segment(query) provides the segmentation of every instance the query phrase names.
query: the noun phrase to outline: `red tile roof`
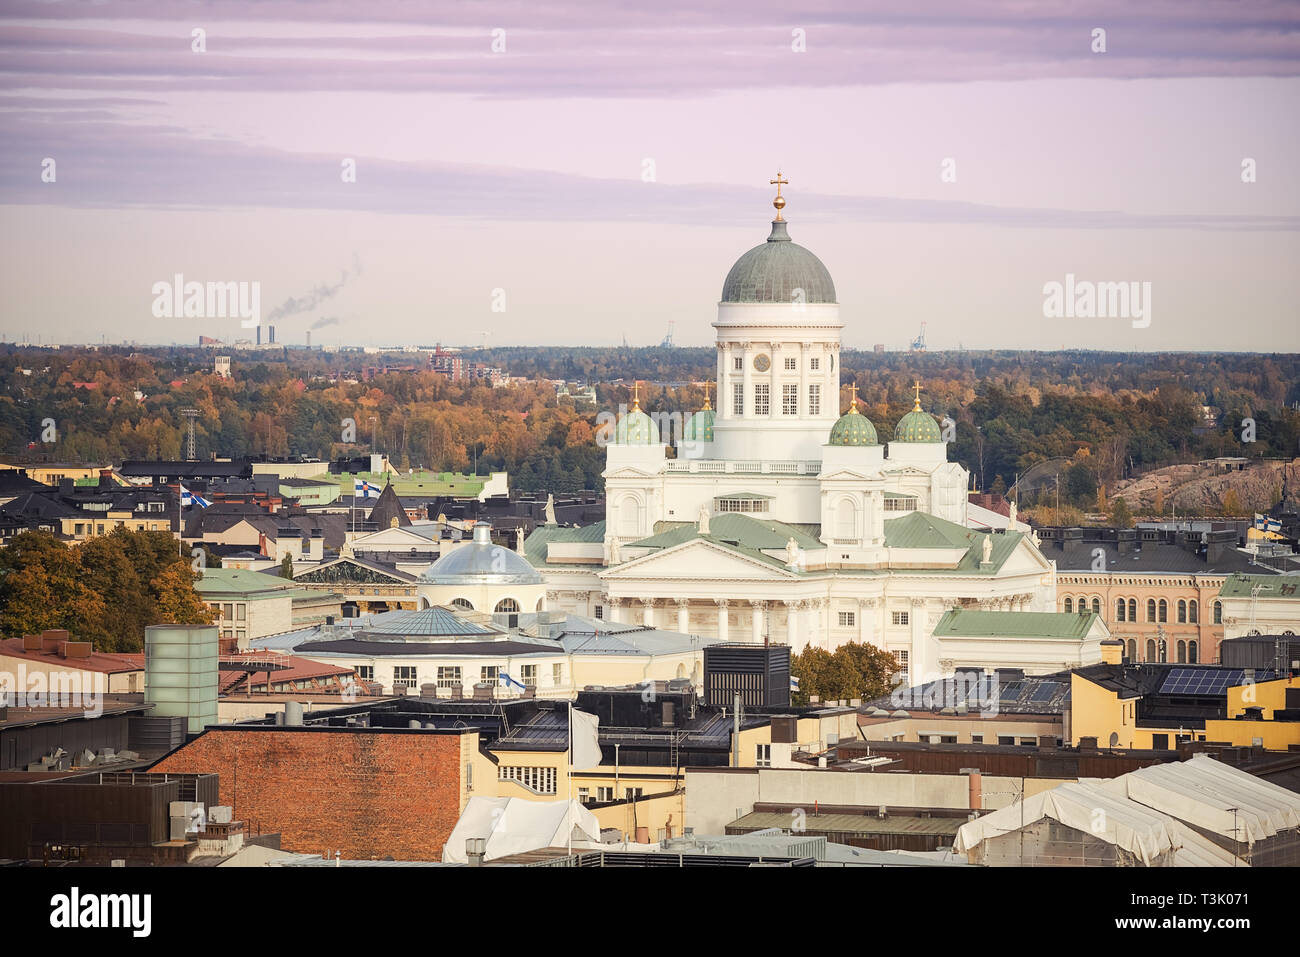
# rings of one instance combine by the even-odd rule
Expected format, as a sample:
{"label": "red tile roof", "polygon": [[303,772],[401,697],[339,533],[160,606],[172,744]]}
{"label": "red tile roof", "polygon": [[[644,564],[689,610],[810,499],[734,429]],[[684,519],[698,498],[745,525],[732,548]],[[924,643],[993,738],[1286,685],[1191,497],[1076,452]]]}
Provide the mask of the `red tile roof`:
{"label": "red tile roof", "polygon": [[42,652],[24,650],[23,639],[19,638],[0,640],[0,655],[46,664],[57,664],[69,670],[81,670],[109,674],[126,673],[143,669],[143,655],[130,655],[96,652],[84,657],[65,657],[53,651]]}

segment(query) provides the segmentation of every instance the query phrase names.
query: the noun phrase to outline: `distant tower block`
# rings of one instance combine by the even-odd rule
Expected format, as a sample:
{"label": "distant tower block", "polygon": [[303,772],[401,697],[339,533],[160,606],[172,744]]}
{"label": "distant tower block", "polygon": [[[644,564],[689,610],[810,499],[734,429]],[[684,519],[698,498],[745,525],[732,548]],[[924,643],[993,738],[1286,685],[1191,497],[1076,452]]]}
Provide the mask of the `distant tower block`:
{"label": "distant tower block", "polygon": [[262,343],[262,328],[260,324],[256,327],[256,343],[259,347]]}
{"label": "distant tower block", "polygon": [[231,378],[231,356],[216,356],[214,359],[214,372],[217,376],[228,379]]}
{"label": "distant tower block", "polygon": [[276,334],[275,327],[271,324],[268,328],[268,341],[270,345],[274,345],[276,341]]}
{"label": "distant tower block", "polygon": [[218,654],[219,644],[217,627],[212,625],[153,625],[145,628],[145,702],[153,705],[152,716],[180,716],[187,719],[187,733],[199,733],[208,725],[217,723]]}

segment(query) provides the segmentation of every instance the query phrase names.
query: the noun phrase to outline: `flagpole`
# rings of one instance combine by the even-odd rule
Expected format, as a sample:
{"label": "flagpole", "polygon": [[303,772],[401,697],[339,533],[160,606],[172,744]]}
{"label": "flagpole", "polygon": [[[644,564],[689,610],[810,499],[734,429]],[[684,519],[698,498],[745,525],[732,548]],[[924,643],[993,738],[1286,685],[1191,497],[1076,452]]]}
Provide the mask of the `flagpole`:
{"label": "flagpole", "polygon": [[572,702],[569,702],[566,710],[567,716],[568,752],[567,756],[568,764],[566,814],[566,852],[572,856],[572,824],[571,820],[572,802],[573,749],[572,724]]}

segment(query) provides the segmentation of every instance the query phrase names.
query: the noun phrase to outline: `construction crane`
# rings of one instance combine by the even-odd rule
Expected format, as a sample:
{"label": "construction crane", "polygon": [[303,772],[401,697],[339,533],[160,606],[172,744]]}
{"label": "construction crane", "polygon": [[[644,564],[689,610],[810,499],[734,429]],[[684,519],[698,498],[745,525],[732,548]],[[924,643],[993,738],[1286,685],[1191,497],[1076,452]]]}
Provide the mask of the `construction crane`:
{"label": "construction crane", "polygon": [[926,341],[925,336],[926,322],[922,322],[919,335],[911,341],[910,348],[912,352],[926,352]]}
{"label": "construction crane", "polygon": [[188,428],[187,461],[196,461],[195,430],[195,420],[199,414],[199,410],[192,408],[179,409],[180,413],[186,418]]}
{"label": "construction crane", "polygon": [[675,323],[675,321],[669,321],[667,334],[660,344],[660,348],[673,348],[673,334]]}

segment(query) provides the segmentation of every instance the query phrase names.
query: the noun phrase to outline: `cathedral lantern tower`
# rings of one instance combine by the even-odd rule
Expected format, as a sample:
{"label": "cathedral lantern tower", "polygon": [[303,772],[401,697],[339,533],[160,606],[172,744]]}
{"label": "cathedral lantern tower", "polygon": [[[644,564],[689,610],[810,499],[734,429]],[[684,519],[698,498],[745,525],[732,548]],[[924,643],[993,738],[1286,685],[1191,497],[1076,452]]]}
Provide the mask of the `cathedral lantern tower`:
{"label": "cathedral lantern tower", "polygon": [[786,204],[780,189],[789,182],[779,174],[771,183],[777,187],[776,212],[767,241],[740,256],[726,277],[714,325],[717,339],[717,407],[713,421],[713,456],[724,459],[766,461],[819,461],[826,436],[839,417],[838,396],[841,323],[832,278],[823,263],[809,250],[792,242],[782,212]]}

